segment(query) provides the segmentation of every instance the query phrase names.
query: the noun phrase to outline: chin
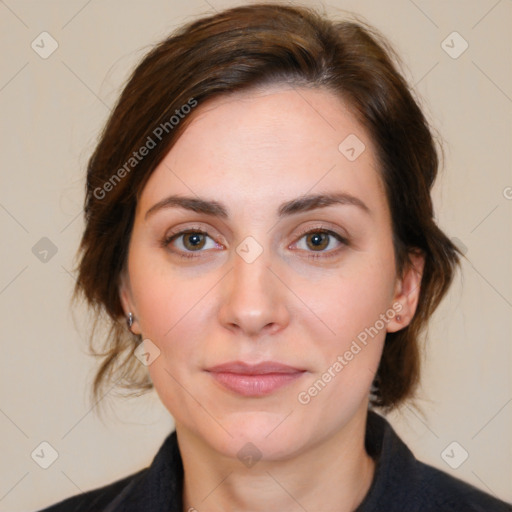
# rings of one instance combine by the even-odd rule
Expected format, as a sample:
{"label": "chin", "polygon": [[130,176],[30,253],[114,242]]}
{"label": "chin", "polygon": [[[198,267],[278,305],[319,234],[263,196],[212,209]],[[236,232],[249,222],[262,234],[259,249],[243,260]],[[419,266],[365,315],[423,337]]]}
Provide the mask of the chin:
{"label": "chin", "polygon": [[239,413],[230,418],[218,418],[221,424],[233,437],[220,428],[215,428],[216,432],[213,438],[211,427],[204,433],[208,442],[218,451],[231,458],[242,458],[246,456],[259,457],[263,460],[284,460],[300,449],[302,444],[298,434],[304,435],[304,428],[295,424],[291,417],[284,419],[287,415],[281,416],[264,412],[257,412],[251,411],[243,414]]}

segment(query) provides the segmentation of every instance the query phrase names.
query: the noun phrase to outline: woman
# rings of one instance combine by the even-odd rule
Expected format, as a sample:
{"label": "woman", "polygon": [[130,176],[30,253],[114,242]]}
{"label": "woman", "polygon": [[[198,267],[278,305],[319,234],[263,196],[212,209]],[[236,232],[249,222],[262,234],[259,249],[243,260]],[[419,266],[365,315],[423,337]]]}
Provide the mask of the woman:
{"label": "woman", "polygon": [[94,383],[97,397],[108,381],[138,391],[154,388],[177,424],[148,468],[99,489],[65,500],[46,511],[258,511],[506,511],[512,506],[417,460],[375,408],[386,412],[413,398],[419,376],[419,337],[452,282],[461,253],[435,223],[430,193],[438,168],[436,149],[427,122],[392,60],[392,52],[372,30],[350,22],[332,22],[305,8],[257,4],[234,8],[189,24],[152,50],[131,75],[87,168],[86,228],[82,240],[77,289],[99,313],[106,313],[112,323],[104,360]]}

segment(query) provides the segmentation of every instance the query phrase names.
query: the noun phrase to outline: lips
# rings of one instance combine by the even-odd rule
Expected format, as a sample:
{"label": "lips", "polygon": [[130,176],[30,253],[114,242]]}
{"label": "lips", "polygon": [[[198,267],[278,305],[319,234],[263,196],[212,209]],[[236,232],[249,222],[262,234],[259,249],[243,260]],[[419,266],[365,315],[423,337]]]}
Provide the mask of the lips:
{"label": "lips", "polygon": [[240,361],[234,361],[215,366],[208,369],[209,372],[226,372],[244,375],[263,375],[272,373],[287,374],[301,372],[305,371],[305,370],[297,368],[284,364],[272,361],[267,361],[256,364],[251,364]]}
{"label": "lips", "polygon": [[242,396],[251,397],[259,397],[268,395],[287,385],[301,377],[307,370],[297,368],[277,362],[269,361],[259,363],[254,365],[239,361],[235,361],[211,367],[207,370],[210,374],[222,387]]}

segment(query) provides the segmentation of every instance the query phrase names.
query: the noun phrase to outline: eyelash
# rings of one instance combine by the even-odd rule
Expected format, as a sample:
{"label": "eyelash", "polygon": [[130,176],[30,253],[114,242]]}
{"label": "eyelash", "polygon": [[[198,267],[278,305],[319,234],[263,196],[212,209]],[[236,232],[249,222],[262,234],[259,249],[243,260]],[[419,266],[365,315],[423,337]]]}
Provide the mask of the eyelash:
{"label": "eyelash", "polygon": [[[298,233],[297,241],[301,240],[305,235],[312,234],[323,233],[331,236],[345,246],[349,245],[348,239],[342,236],[338,233],[332,230],[328,229],[324,227],[317,227],[315,228],[309,228]],[[329,258],[337,256],[340,251],[343,248],[341,247],[337,249],[332,249],[328,251],[323,251],[317,252],[311,251],[311,253],[306,256],[308,259],[312,259]]]}
{"label": "eyelash", "polygon": [[[170,243],[174,240],[185,234],[198,234],[205,235],[213,239],[208,233],[199,228],[192,227],[166,236],[162,239],[161,244],[163,248],[167,248]],[[182,258],[190,259],[195,258],[200,256],[190,251],[185,253],[177,251],[171,249],[172,252]],[[195,251],[198,252],[204,252],[202,251]]]}
{"label": "eyelash", "polygon": [[[212,239],[207,232],[199,228],[192,227],[182,231],[165,236],[161,241],[161,246],[164,248],[168,248],[169,244],[176,239],[186,234],[198,234],[205,235]],[[299,233],[297,240],[298,241],[308,234],[325,233],[333,237],[347,247],[349,243],[347,239],[336,232],[323,227],[308,229]],[[305,257],[311,259],[328,258],[336,256],[341,249],[342,248],[328,251],[321,251],[318,253],[309,254]],[[195,251],[183,252],[172,250],[171,251],[182,258],[190,259],[200,257],[199,254],[194,254],[194,252],[200,253],[205,251]]]}

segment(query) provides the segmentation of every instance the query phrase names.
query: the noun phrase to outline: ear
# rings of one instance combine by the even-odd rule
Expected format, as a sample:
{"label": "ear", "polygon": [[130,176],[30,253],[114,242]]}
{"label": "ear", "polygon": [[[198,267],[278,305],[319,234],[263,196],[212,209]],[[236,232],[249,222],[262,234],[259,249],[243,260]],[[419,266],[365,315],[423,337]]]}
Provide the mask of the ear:
{"label": "ear", "polygon": [[119,279],[119,294],[122,307],[126,318],[128,317],[128,313],[131,312],[133,316],[133,324],[129,329],[132,333],[137,334],[141,334],[140,326],[138,320],[138,315],[136,307],[133,298],[128,273],[125,268],[121,273]]}
{"label": "ear", "polygon": [[[397,313],[394,318],[389,321],[387,327],[387,332],[393,332],[398,331],[407,326],[411,321],[415,313],[418,303],[421,287],[421,281],[423,273],[425,261],[424,254],[420,251],[416,250],[409,253],[410,264],[406,266],[402,277],[397,278],[392,305],[392,309]],[[401,321],[396,321],[399,314]]]}

